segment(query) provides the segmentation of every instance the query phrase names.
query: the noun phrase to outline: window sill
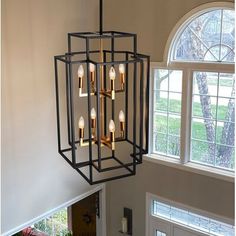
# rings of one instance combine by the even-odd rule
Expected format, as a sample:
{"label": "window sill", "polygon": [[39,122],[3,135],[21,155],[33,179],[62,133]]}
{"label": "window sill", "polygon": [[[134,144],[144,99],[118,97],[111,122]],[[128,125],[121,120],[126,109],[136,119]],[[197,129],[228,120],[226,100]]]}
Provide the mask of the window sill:
{"label": "window sill", "polygon": [[147,161],[162,165],[168,166],[171,167],[190,172],[211,177],[230,182],[234,183],[234,177],[235,177],[234,173],[222,170],[216,169],[211,167],[205,166],[199,164],[191,163],[182,164],[179,159],[174,159],[169,157],[163,156],[156,154],[148,154],[144,156],[144,161]]}

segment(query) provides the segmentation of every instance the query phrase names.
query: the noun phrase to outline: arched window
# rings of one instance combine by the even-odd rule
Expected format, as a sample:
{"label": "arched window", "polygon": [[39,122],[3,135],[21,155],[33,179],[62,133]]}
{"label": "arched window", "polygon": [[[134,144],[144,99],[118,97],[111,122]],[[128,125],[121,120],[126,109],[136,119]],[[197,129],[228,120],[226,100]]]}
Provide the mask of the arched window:
{"label": "arched window", "polygon": [[208,4],[192,11],[185,16],[183,22],[179,23],[174,33],[172,32],[168,47],[168,55],[167,62],[164,66],[160,63],[152,63],[153,86],[152,93],[152,128],[151,147],[152,153],[165,158],[174,158],[176,162],[185,163],[196,163],[230,171],[234,171],[235,127],[235,79],[234,75],[235,41],[235,21],[234,10],[227,4],[224,5],[215,3],[214,5]]}

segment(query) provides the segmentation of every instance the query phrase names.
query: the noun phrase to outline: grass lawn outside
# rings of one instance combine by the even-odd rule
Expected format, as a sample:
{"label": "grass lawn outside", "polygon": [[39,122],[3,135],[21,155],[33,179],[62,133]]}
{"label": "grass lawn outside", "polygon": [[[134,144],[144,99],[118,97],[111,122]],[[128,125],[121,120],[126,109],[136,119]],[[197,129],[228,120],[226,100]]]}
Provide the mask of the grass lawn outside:
{"label": "grass lawn outside", "polygon": [[[154,126],[154,149],[158,152],[170,155],[174,155],[179,156],[180,144],[180,138],[181,112],[181,101],[172,99],[170,99],[168,105],[168,99],[164,98],[159,98],[155,103]],[[191,144],[192,146],[191,151],[192,149],[191,160],[198,162],[204,162],[209,158],[205,158],[208,156],[208,147],[205,124],[204,123],[204,117],[203,119],[201,104],[198,102],[193,102],[193,115],[200,118],[192,118],[192,135],[191,133],[192,140]],[[225,119],[228,108],[228,103],[226,106],[222,105],[218,105],[217,119],[223,122],[217,122],[216,133],[216,147],[219,147],[221,140],[222,132]],[[217,156],[214,160],[208,160],[207,164],[211,165],[215,165],[217,161]],[[214,114],[214,118],[216,118],[216,105],[212,105],[211,107]],[[230,165],[230,168],[234,168],[234,159]],[[167,115],[167,107],[169,111],[169,115]],[[212,121],[216,124],[215,120]]]}

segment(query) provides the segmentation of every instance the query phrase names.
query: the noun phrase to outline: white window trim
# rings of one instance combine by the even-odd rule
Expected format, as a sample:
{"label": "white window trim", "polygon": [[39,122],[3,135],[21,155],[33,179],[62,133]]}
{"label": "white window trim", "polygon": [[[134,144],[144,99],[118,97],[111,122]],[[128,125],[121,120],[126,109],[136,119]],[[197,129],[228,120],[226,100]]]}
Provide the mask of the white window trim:
{"label": "white window trim", "polygon": [[[229,218],[220,216],[216,214],[205,211],[180,203],[158,196],[148,192],[146,192],[146,219],[145,232],[146,236],[150,236],[150,226],[156,219],[160,220],[164,220],[166,222],[170,222],[175,226],[179,226],[185,229],[189,229],[189,230],[194,232],[198,231],[193,229],[186,226],[184,226],[179,223],[170,221],[167,219],[162,218],[157,216],[153,216],[152,213],[152,201],[155,200],[160,201],[162,202],[181,209],[190,211],[197,214],[222,222],[228,224],[233,225],[235,224],[234,220]],[[205,232],[203,232],[199,231],[199,233],[203,233],[203,235],[209,235]]]}
{"label": "white window trim", "polygon": [[[149,154],[144,157],[144,161],[150,161],[159,164],[165,165],[199,174],[204,175],[231,182],[234,182],[234,172],[229,170],[229,171],[190,162],[190,146],[191,126],[192,80],[193,71],[203,71],[201,70],[212,72],[234,73],[234,64],[226,63],[222,64],[218,62],[179,62],[170,60],[173,55],[171,55],[175,40],[182,31],[184,27],[181,26],[192,20],[195,16],[213,9],[223,8],[226,9],[234,9],[234,3],[227,2],[215,2],[213,3],[204,4],[194,9],[185,15],[176,25],[169,36],[165,49],[164,58],[164,62],[151,62],[150,67],[150,76],[151,80],[150,85],[150,110],[149,121],[151,125],[149,127]],[[180,136],[181,142],[180,160],[163,155],[151,153],[153,142],[153,135],[152,131],[153,121],[153,85],[154,87],[153,72],[154,69],[183,70],[182,89],[182,95],[184,91],[186,95],[182,97],[181,124],[181,132]]]}

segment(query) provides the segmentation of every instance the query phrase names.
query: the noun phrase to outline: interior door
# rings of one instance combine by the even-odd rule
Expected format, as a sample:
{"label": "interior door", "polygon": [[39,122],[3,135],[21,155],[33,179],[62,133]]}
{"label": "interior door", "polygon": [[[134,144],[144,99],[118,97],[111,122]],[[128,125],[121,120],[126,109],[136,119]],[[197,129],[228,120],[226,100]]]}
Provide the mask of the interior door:
{"label": "interior door", "polygon": [[70,223],[72,229],[73,235],[78,236],[96,236],[96,203],[97,199],[96,197],[97,193],[94,194],[74,204],[70,207],[71,222]]}

